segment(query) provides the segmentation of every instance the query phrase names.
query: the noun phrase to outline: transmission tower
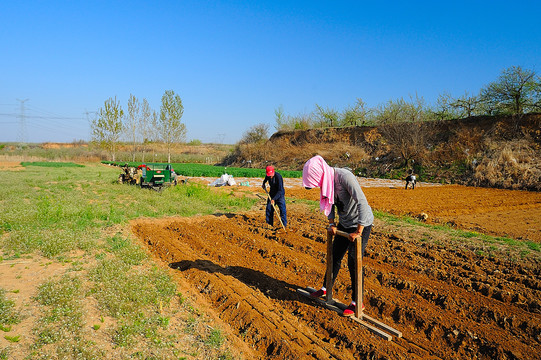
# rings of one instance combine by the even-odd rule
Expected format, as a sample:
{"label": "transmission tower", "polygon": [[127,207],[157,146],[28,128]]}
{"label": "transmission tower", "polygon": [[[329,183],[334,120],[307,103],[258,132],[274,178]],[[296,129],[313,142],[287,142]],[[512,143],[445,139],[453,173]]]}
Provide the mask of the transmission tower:
{"label": "transmission tower", "polygon": [[21,110],[19,127],[18,140],[21,144],[26,142],[26,127],[25,110],[24,103],[30,99],[25,99],[23,100],[17,99],[21,104]]}
{"label": "transmission tower", "polygon": [[218,136],[218,140],[220,144],[222,144],[226,134],[222,133],[219,133]]}

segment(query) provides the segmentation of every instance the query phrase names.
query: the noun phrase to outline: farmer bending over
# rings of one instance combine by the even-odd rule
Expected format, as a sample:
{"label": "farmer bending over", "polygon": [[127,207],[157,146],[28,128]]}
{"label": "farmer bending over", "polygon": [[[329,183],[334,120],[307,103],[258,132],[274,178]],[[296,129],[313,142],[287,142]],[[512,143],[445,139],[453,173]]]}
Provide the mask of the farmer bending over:
{"label": "farmer bending over", "polygon": [[[347,250],[348,253],[348,265],[352,286],[352,302],[343,312],[343,316],[351,316],[355,314],[355,299],[358,290],[356,286],[356,264],[355,241],[360,237],[362,241],[362,255],[364,253],[372,227],[374,216],[365,196],[355,176],[347,169],[330,167],[320,155],[312,158],[305,163],[303,170],[303,186],[308,189],[319,187],[321,191],[320,200],[320,210],[327,216],[329,223],[328,234],[336,235],[332,244],[333,264],[332,285],[339,272],[342,260]],[[320,297],[326,294],[325,283],[322,288],[310,295],[314,297]],[[347,238],[336,234],[337,229],[350,234]],[[339,224],[335,220],[335,210],[337,210],[339,218]],[[364,310],[364,304],[360,305]],[[360,285],[364,288],[364,284]]]}
{"label": "farmer bending over", "polygon": [[273,206],[276,205],[278,206],[280,212],[280,216],[284,227],[288,226],[287,225],[286,209],[285,198],[285,192],[283,184],[283,179],[281,175],[275,171],[274,166],[266,166],[266,176],[262,184],[262,188],[266,191],[266,183],[268,182],[270,189],[269,191],[270,201],[267,197],[266,211],[266,221],[269,225],[273,226],[274,212]]}
{"label": "farmer bending over", "polygon": [[405,189],[407,190],[409,184],[411,184],[411,188],[414,189],[415,189],[416,180],[416,176],[412,173],[410,173],[406,178],[406,182]]}

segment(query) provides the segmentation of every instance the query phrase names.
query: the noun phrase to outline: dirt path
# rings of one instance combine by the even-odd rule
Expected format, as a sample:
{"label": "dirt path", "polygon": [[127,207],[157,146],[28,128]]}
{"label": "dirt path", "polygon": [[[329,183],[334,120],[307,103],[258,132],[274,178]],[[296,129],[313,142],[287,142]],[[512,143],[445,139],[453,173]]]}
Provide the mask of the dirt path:
{"label": "dirt path", "polygon": [[[192,219],[139,220],[132,223],[133,231],[157,258],[172,268],[172,273],[187,283],[231,328],[234,333],[252,347],[262,359],[476,359],[537,359],[541,349],[541,284],[539,263],[476,255],[467,249],[440,243],[430,243],[375,227],[365,258],[365,301],[368,314],[403,332],[404,338],[386,342],[352,321],[312,303],[295,293],[298,287],[318,287],[322,282],[325,263],[324,217],[296,201],[288,204],[289,229],[285,232],[265,227],[263,209],[243,214],[208,216]],[[408,192],[396,187],[364,188],[374,209],[408,213],[427,212],[433,221],[454,222],[457,227],[477,226],[489,232],[502,233],[500,222],[509,220],[501,215],[505,211],[526,215],[540,209],[540,197],[537,193],[515,192],[498,194],[494,192],[475,194],[474,188],[454,187],[424,187]],[[347,303],[350,282],[344,265],[335,285],[335,297]],[[291,187],[286,190],[289,200],[317,197],[317,192]],[[522,228],[519,236],[537,241],[539,215],[529,220],[534,231]],[[248,193],[258,192],[256,187],[237,188]]]}

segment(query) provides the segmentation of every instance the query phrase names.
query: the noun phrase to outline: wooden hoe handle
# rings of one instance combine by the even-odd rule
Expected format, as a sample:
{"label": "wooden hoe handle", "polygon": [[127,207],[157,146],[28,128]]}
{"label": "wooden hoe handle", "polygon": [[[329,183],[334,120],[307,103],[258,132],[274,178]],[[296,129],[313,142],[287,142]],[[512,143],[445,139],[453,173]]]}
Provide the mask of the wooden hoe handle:
{"label": "wooden hoe handle", "polygon": [[[362,270],[363,266],[362,251],[362,241],[355,241],[356,268],[355,279],[356,286],[357,290],[356,298],[354,299],[357,305],[355,308],[355,316],[360,319],[362,315],[363,291],[363,274]],[[332,253],[332,245],[328,244],[332,242],[332,235],[329,235],[330,241],[328,238],[327,251],[327,279],[326,283],[327,287],[327,302],[332,298],[332,294],[330,298],[329,297],[333,290],[328,287],[331,286],[332,288],[332,254],[331,254],[329,258],[329,253]],[[349,239],[349,233],[340,230],[336,230],[336,235],[345,237]]]}

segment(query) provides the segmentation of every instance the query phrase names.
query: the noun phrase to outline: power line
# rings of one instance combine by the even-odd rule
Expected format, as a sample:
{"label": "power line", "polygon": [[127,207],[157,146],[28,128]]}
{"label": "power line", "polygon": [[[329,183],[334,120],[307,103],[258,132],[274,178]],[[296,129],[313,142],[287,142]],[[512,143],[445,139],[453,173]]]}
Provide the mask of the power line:
{"label": "power line", "polygon": [[70,117],[61,115],[35,106],[29,106],[28,108],[33,111],[46,115],[46,116],[40,115],[42,116],[33,116],[36,118],[54,119],[65,120],[82,120],[85,118],[79,117]]}
{"label": "power line", "polygon": [[[88,136],[88,129],[84,128],[89,124],[91,119],[97,116],[97,111],[83,111],[80,116],[65,116],[33,105],[28,103],[29,99],[25,98],[23,99],[16,99],[20,105],[20,110],[12,112],[5,108],[0,113],[0,124],[3,126],[8,125],[12,125],[15,131],[15,124],[18,124],[17,141],[23,143],[28,142],[29,132],[37,132],[42,136],[49,133],[54,134],[57,136],[61,134],[69,135],[71,133],[76,134],[73,136]],[[0,107],[18,105],[12,104],[2,103]]]}
{"label": "power line", "polygon": [[[64,117],[60,116],[56,117],[40,116],[32,115],[28,115],[25,107],[25,113],[24,117],[25,121],[25,125],[28,125],[29,120],[39,120],[43,119],[46,120],[50,120],[46,124],[63,127],[72,127],[70,123],[66,124],[65,122],[56,121],[59,120],[86,120],[82,117]],[[0,116],[4,116],[16,118],[20,118],[20,115],[11,113],[0,113]],[[32,122],[32,126],[36,126],[43,125],[43,122]],[[5,120],[1,122],[6,123]]]}
{"label": "power line", "polygon": [[28,98],[26,99],[22,99],[24,100],[17,99],[21,104],[20,126],[19,129],[19,139],[18,137],[19,142],[24,143],[26,142],[26,133],[25,114],[25,110],[24,103],[29,100]]}
{"label": "power line", "polygon": [[46,116],[29,114],[28,110],[34,110],[25,103],[24,102],[23,104],[24,108],[21,114],[11,113],[0,113],[0,124],[4,125],[15,124],[19,124],[17,140],[24,143],[28,140],[28,130],[31,129],[41,134],[52,133],[56,135],[65,134],[65,135],[78,134],[73,137],[80,136],[86,136],[88,132],[80,121],[85,120],[84,117],[56,116]]}

